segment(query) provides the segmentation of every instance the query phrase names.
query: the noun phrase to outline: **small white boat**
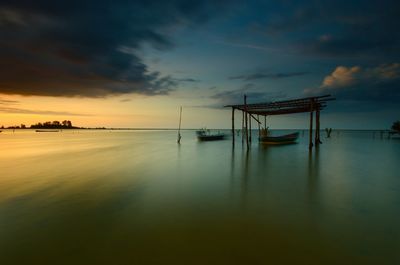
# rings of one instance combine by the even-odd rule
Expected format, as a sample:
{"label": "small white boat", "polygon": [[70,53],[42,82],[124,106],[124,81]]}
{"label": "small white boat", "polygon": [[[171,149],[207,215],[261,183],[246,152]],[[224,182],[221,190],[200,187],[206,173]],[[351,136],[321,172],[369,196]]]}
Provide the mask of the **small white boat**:
{"label": "small white boat", "polygon": [[221,140],[225,139],[225,134],[223,133],[218,132],[216,133],[211,133],[210,130],[207,130],[204,129],[196,131],[197,137],[199,141],[210,141]]}

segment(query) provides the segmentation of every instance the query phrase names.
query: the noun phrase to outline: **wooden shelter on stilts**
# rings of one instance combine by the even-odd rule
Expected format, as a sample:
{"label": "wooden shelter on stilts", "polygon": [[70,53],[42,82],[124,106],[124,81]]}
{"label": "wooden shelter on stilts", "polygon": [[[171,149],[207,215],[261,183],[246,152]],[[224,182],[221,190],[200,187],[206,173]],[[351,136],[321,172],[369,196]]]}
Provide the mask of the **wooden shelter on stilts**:
{"label": "wooden shelter on stilts", "polygon": [[[232,139],[234,145],[235,139],[235,131],[234,118],[235,110],[242,111],[242,142],[246,141],[247,148],[249,148],[251,141],[251,121],[252,119],[258,123],[259,134],[260,132],[260,126],[262,123],[259,118],[260,116],[264,116],[264,126],[266,129],[266,117],[272,115],[279,115],[299,113],[310,113],[309,138],[309,149],[311,150],[314,145],[317,146],[321,143],[320,134],[320,112],[327,106],[327,102],[336,99],[330,96],[332,95],[327,95],[289,100],[281,101],[247,104],[247,96],[244,94],[244,104],[240,105],[231,105],[223,106],[232,108]],[[314,111],[315,113],[315,123],[314,144],[313,141],[313,123]]]}

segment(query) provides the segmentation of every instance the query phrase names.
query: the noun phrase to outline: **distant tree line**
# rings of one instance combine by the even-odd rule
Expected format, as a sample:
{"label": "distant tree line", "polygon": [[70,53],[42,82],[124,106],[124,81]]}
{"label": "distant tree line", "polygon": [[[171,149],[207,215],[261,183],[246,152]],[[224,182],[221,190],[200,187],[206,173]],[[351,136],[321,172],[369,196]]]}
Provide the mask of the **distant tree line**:
{"label": "distant tree line", "polygon": [[[47,121],[42,123],[40,122],[36,124],[31,125],[29,128],[33,129],[76,129],[80,127],[77,127],[73,126],[71,121],[69,120],[66,120],[62,121]],[[6,127],[9,129],[27,129],[28,127],[24,124],[19,125],[21,126],[12,126]],[[0,127],[4,129],[4,126]]]}
{"label": "distant tree line", "polygon": [[65,120],[61,122],[59,121],[55,121],[51,122],[49,121],[42,123],[38,123],[30,126],[30,128],[35,129],[41,128],[46,129],[68,129],[79,128],[73,126],[71,121],[67,120]]}

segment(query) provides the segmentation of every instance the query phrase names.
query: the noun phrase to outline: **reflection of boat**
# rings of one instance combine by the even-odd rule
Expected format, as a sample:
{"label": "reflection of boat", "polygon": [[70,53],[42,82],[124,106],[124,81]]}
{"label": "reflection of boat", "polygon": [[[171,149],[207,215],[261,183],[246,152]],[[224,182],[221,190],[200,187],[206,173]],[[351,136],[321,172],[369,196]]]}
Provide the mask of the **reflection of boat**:
{"label": "reflection of boat", "polygon": [[400,132],[395,131],[391,131],[390,134],[390,138],[393,139],[400,140]]}
{"label": "reflection of boat", "polygon": [[298,131],[294,133],[278,136],[274,136],[264,135],[260,136],[259,141],[260,139],[260,143],[269,144],[288,144],[295,143],[299,135]]}
{"label": "reflection of boat", "polygon": [[225,134],[219,132],[214,134],[210,133],[210,130],[207,130],[204,129],[196,131],[197,137],[199,141],[209,141],[222,140],[225,138]]}
{"label": "reflection of boat", "polygon": [[59,132],[59,130],[34,130],[37,132]]}

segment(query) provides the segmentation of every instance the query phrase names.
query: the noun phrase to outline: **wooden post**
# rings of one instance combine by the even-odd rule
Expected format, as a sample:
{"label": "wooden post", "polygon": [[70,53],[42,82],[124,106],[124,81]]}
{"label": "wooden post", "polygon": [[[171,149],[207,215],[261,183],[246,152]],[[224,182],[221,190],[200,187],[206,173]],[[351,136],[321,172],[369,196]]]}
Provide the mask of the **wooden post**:
{"label": "wooden post", "polygon": [[315,140],[315,145],[317,146],[321,143],[320,138],[320,112],[318,108],[316,111],[316,123]]}
{"label": "wooden post", "polygon": [[313,100],[311,101],[310,116],[310,120],[309,137],[309,150],[312,150],[313,144],[312,139],[313,123]]}
{"label": "wooden post", "polygon": [[318,140],[320,144],[322,143],[320,133],[320,129],[321,131],[320,126],[320,110],[318,110]]}
{"label": "wooden post", "polygon": [[232,107],[232,144],[236,143],[235,142],[235,133],[234,118],[234,113],[235,109],[236,108]]}
{"label": "wooden post", "polygon": [[249,148],[249,144],[248,129],[248,123],[247,106],[247,97],[248,96],[244,95],[244,103],[245,119],[245,125],[246,129],[245,127],[246,141],[247,149]]}
{"label": "wooden post", "polygon": [[[260,122],[258,122],[258,130],[259,140],[260,138]],[[260,121],[259,116],[258,114],[257,117],[258,121]]]}
{"label": "wooden post", "polygon": [[241,130],[242,136],[242,145],[244,142],[244,112],[242,109],[242,126]]}
{"label": "wooden post", "polygon": [[251,123],[252,117],[250,113],[249,115],[249,141],[251,144],[252,140],[252,127]]}
{"label": "wooden post", "polygon": [[179,123],[178,134],[177,143],[180,144],[181,138],[180,129],[181,131],[181,122],[182,118],[181,120],[182,114],[182,106],[180,106],[180,116]]}

